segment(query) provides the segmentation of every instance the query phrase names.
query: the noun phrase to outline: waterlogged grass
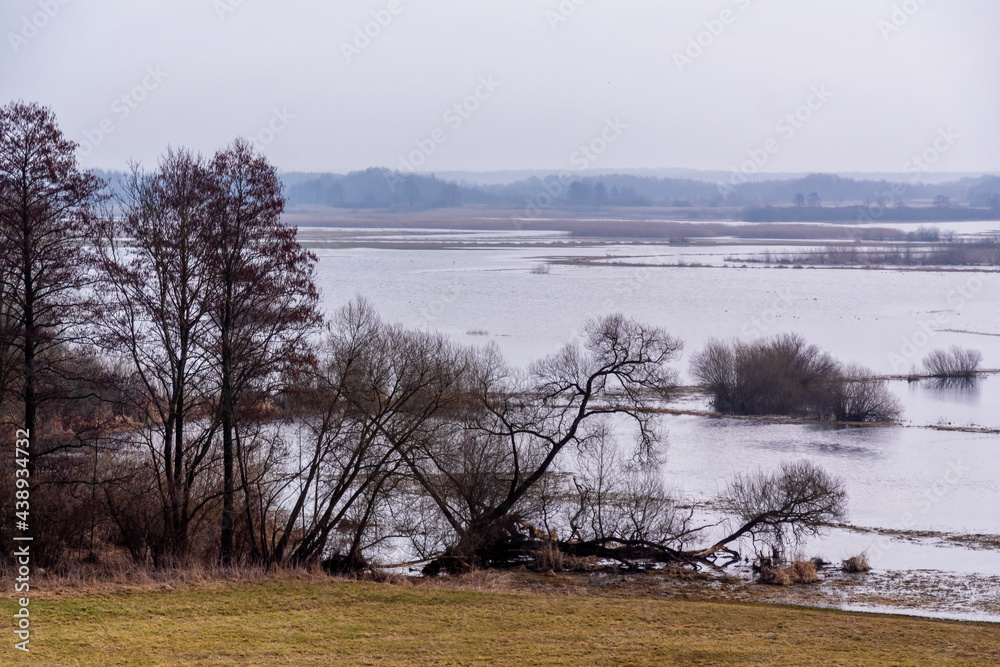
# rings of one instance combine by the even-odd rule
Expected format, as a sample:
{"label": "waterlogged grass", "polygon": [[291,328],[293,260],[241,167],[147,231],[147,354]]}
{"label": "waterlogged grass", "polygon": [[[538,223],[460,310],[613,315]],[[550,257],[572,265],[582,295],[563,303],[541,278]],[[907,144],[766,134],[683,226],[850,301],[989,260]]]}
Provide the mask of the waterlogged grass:
{"label": "waterlogged grass", "polygon": [[[550,594],[506,594],[433,589],[424,587],[345,583],[266,582],[181,590],[78,597],[32,602],[34,629],[31,656],[17,655],[9,638],[0,649],[0,665],[18,665],[462,665],[520,666],[525,665],[841,665],[1000,665],[1000,626],[857,614],[799,608]],[[14,605],[8,600],[2,604],[3,616],[9,619]]]}

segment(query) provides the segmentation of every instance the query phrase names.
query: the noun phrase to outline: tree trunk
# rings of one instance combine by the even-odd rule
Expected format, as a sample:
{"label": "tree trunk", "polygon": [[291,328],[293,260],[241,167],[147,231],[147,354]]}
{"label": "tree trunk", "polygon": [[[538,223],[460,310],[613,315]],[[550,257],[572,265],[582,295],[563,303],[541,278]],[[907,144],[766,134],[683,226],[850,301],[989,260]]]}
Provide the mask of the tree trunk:
{"label": "tree trunk", "polygon": [[29,448],[28,465],[29,477],[35,477],[38,439],[36,425],[37,404],[36,389],[36,370],[35,363],[37,331],[36,331],[34,294],[35,286],[30,253],[31,245],[31,230],[27,210],[22,215],[23,226],[22,265],[22,275],[24,294],[24,310],[23,314],[24,340],[23,356],[24,360],[23,396],[25,416],[24,427],[29,437]]}
{"label": "tree trunk", "polygon": [[223,465],[224,469],[223,492],[223,503],[220,558],[222,565],[227,566],[233,562],[234,542],[234,464],[233,451],[232,420],[229,410],[224,410],[222,418],[223,442]]}

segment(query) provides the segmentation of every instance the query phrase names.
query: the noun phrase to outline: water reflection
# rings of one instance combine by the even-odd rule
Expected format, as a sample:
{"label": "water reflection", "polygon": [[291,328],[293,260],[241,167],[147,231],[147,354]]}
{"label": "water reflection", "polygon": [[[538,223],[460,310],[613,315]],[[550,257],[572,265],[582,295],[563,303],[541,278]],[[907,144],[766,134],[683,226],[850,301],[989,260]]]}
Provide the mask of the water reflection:
{"label": "water reflection", "polygon": [[917,382],[895,381],[890,386],[904,405],[904,419],[907,423],[919,425],[942,425],[960,427],[979,427],[1000,428],[1000,413],[993,408],[1000,402],[1000,375],[981,375],[973,378],[941,378],[927,379]]}
{"label": "water reflection", "polygon": [[977,376],[971,377],[958,377],[936,378],[923,381],[924,386],[938,395],[939,400],[945,400],[966,405],[977,405],[980,399],[980,381]]}

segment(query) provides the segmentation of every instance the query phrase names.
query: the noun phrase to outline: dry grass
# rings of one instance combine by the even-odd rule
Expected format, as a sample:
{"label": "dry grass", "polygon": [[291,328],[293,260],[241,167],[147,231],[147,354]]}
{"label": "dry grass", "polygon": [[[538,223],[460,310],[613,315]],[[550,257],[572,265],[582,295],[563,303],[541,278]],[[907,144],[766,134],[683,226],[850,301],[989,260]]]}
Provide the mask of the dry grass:
{"label": "dry grass", "polygon": [[[887,665],[984,665],[1000,663],[1000,630],[997,626],[783,607],[568,595],[524,595],[336,581],[319,583],[290,580],[232,583],[216,588],[192,587],[183,590],[90,595],[73,598],[33,602],[33,655],[15,663],[10,643],[0,648],[0,663],[32,665],[144,665],[487,665],[499,667],[530,665],[728,665],[882,666]],[[498,583],[482,574],[468,575],[483,587]],[[8,618],[14,606],[6,599],[0,609]]]}
{"label": "dry grass", "polygon": [[866,555],[861,554],[842,561],[841,570],[847,573],[864,573],[869,572],[871,568]]}
{"label": "dry grass", "polygon": [[61,599],[129,593],[168,591],[187,589],[213,590],[236,584],[245,584],[265,582],[290,582],[317,583],[329,581],[329,576],[318,567],[307,569],[269,569],[245,567],[211,568],[198,564],[166,569],[156,569],[128,564],[102,564],[91,567],[79,566],[64,572],[36,571],[32,586],[37,591],[33,597],[40,599]]}
{"label": "dry grass", "polygon": [[679,209],[647,207],[637,208],[609,208],[602,212],[608,220],[594,220],[592,212],[570,211],[553,208],[542,212],[542,219],[524,220],[525,210],[474,206],[409,213],[391,213],[370,209],[354,211],[337,208],[299,206],[288,209],[282,217],[285,222],[300,228],[300,237],[304,240],[313,240],[324,235],[309,227],[364,229],[415,229],[557,231],[570,232],[574,239],[600,239],[617,238],[633,240],[643,239],[678,242],[682,239],[723,237],[727,238],[779,240],[902,240],[906,233],[890,228],[860,228],[850,224],[830,224],[826,225],[783,223],[770,224],[754,223],[735,225],[717,222],[740,218],[740,210],[735,208]]}
{"label": "dry grass", "polygon": [[770,567],[766,566],[762,567],[757,578],[758,583],[777,586],[806,585],[820,582],[815,563],[805,560],[797,560],[789,565],[785,566]]}

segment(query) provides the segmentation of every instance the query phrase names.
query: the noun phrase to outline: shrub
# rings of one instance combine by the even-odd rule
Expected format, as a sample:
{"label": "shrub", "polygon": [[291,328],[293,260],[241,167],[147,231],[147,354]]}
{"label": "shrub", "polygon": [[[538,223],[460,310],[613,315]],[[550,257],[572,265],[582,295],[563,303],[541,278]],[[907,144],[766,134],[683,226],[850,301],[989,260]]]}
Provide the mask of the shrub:
{"label": "shrub", "polygon": [[926,370],[931,376],[939,378],[966,378],[970,379],[975,376],[982,361],[982,354],[977,350],[968,349],[953,345],[949,350],[934,350],[924,359],[923,364]]}
{"label": "shrub", "polygon": [[865,554],[861,554],[842,561],[841,566],[842,571],[848,573],[862,573],[869,572],[871,569],[870,565]]}
{"label": "shrub", "polygon": [[556,544],[548,542],[533,554],[534,558],[531,565],[533,570],[541,572],[560,571],[564,570],[564,556]]}
{"label": "shrub", "polygon": [[908,235],[916,241],[925,242],[938,242],[941,237],[941,232],[938,227],[930,226],[920,226],[915,231]]}
{"label": "shrub", "polygon": [[738,535],[748,534],[772,547],[776,555],[761,565],[772,565],[780,562],[781,545],[798,540],[805,536],[818,534],[823,527],[831,523],[844,520],[846,513],[846,494],[843,481],[828,474],[809,460],[782,463],[780,470],[769,473],[763,471],[736,475],[728,486],[723,499],[725,512],[745,525]]}
{"label": "shrub", "polygon": [[776,567],[774,568],[765,566],[761,568],[756,581],[761,584],[779,586],[790,586],[792,582],[787,567]]}
{"label": "shrub", "polygon": [[821,580],[817,572],[817,567],[813,561],[805,560],[798,560],[790,566],[793,583],[800,584],[810,584],[817,583]]}
{"label": "shrub", "polygon": [[805,560],[797,560],[790,565],[777,567],[762,566],[757,578],[757,582],[765,585],[784,586],[814,584],[820,581],[815,563]]}
{"label": "shrub", "polygon": [[902,413],[899,404],[883,382],[866,369],[852,366],[845,368],[826,353],[795,335],[783,335],[748,343],[711,341],[693,360],[692,373],[712,396],[714,408],[721,413],[741,415],[781,415],[832,418],[842,421],[894,421]]}
{"label": "shrub", "polygon": [[705,349],[694,358],[692,373],[712,394],[715,410],[726,413],[744,415],[783,414],[806,414],[814,411],[815,406],[827,403],[824,397],[837,377],[835,361],[816,347],[807,345],[798,335],[785,335],[748,343],[711,341]]}
{"label": "shrub", "polygon": [[840,385],[837,390],[833,413],[836,420],[847,422],[890,422],[898,420],[902,413],[902,409],[898,400],[887,387],[884,381],[874,376],[872,372],[859,366],[851,366],[846,369]]}

